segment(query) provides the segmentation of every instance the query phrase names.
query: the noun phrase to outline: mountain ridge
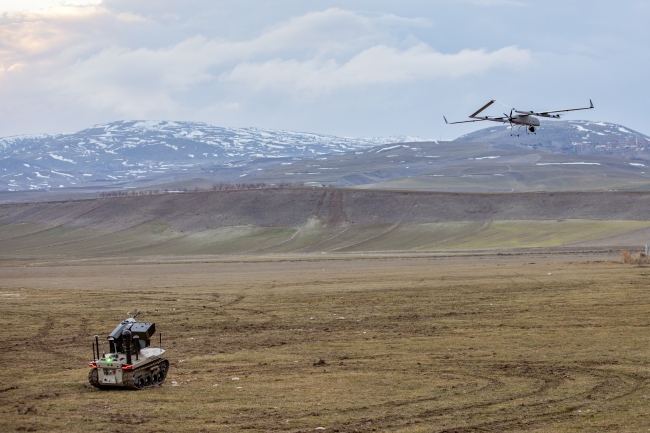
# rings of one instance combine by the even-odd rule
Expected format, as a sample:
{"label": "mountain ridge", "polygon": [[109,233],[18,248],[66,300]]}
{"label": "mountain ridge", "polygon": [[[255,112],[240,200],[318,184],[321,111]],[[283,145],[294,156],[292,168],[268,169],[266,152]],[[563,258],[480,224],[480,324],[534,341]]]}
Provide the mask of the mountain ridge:
{"label": "mountain ridge", "polygon": [[515,126],[511,130],[510,125],[504,124],[489,127],[463,135],[454,140],[458,142],[480,142],[500,144],[510,142],[515,145],[526,146],[555,153],[564,153],[586,155],[612,155],[628,157],[637,157],[643,159],[650,160],[650,136],[615,123],[579,120],[559,121],[548,121],[542,120],[536,134],[527,133],[525,128]]}
{"label": "mountain ridge", "polygon": [[144,178],[164,178],[166,173],[199,172],[201,167],[216,166],[225,169],[241,167],[255,160],[263,159],[262,167],[272,165],[273,160],[349,152],[381,144],[389,144],[406,141],[423,141],[418,137],[392,137],[358,138],[257,128],[225,128],[198,122],[129,120],[95,125],[77,132],[60,134],[36,134],[0,138],[0,190],[18,190],[64,188],[93,182],[97,185],[114,186]]}
{"label": "mountain ridge", "polygon": [[496,191],[607,190],[650,189],[650,176],[645,167],[650,166],[650,137],[614,123],[584,121],[544,122],[538,134],[512,136],[508,125],[494,126],[467,134],[452,142],[427,141],[411,136],[358,138],[255,128],[225,128],[198,122],[130,120],[96,125],[74,133],[17,136],[0,139],[0,191],[11,201],[7,194],[23,191],[39,194],[95,193],[107,190],[138,189],[180,190],[211,187],[216,182],[261,182],[270,185],[303,184],[310,186],[352,187],[378,189],[458,191]]}

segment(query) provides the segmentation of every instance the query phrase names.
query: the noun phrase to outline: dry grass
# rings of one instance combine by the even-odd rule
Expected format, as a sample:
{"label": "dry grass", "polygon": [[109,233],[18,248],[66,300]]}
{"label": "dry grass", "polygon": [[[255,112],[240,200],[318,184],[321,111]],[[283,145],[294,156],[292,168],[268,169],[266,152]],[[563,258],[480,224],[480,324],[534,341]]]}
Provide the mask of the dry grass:
{"label": "dry grass", "polygon": [[644,265],[650,263],[649,257],[644,253],[632,254],[628,251],[624,251],[621,255],[621,260],[626,264],[631,264]]}
{"label": "dry grass", "polygon": [[[312,432],[321,425],[326,432],[383,431],[401,432],[536,431],[645,431],[649,423],[650,293],[647,288],[648,269],[609,261],[546,255],[532,256],[302,260],[267,261],[251,258],[241,262],[126,262],[118,263],[60,262],[40,265],[28,262],[0,262],[0,431],[132,432],[227,431]],[[92,334],[106,335],[133,307],[143,310],[143,320],[155,321],[172,365],[166,386],[139,392],[117,391],[103,392],[85,386]]]}
{"label": "dry grass", "polygon": [[583,220],[541,221],[528,220],[490,221],[459,221],[416,224],[326,225],[315,219],[311,219],[299,228],[285,227],[264,227],[251,225],[227,226],[190,233],[175,231],[166,223],[147,223],[113,231],[44,224],[25,223],[0,225],[0,258],[105,257],[128,255],[132,256],[264,253],[346,252],[389,251],[428,251],[554,247],[580,242],[603,240],[649,228],[650,221],[605,221]]}

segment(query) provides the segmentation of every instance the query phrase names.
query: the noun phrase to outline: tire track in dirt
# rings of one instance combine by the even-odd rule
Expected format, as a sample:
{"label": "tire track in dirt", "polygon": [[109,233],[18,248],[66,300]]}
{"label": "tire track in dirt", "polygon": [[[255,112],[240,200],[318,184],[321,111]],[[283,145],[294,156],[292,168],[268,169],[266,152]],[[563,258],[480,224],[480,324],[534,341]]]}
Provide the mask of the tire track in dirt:
{"label": "tire track in dirt", "polygon": [[369,242],[382,236],[386,235],[391,232],[395,230],[402,222],[407,216],[411,215],[417,206],[417,204],[419,199],[416,195],[414,202],[403,214],[397,222],[388,229],[381,233],[355,243],[350,244],[345,246],[329,250],[328,252],[333,252],[343,250],[352,247],[357,246],[366,242]]}
{"label": "tire track in dirt", "polygon": [[[319,198],[316,208],[311,218],[323,219],[326,225],[337,225],[347,221],[347,216],[345,213],[343,206],[343,194],[339,191],[335,191],[331,192],[328,208],[328,216],[324,218],[320,218],[319,215],[322,207],[327,196],[327,191],[324,191]],[[299,252],[316,246],[335,238],[344,233],[352,227],[348,226],[340,232],[322,241],[295,249],[288,251],[289,252]],[[285,244],[296,238],[298,235],[302,233],[304,227],[300,227],[297,232],[288,239],[277,244],[257,250],[247,251],[243,253],[258,252]]]}
{"label": "tire track in dirt", "polygon": [[291,241],[299,235],[302,231],[303,227],[300,227],[291,237],[285,240],[273,245],[254,250],[245,251],[237,254],[245,254],[264,251],[265,250],[282,245]]}
{"label": "tire track in dirt", "polygon": [[[512,430],[521,431],[540,424],[564,419],[580,408],[605,401],[612,401],[626,397],[640,390],[650,379],[632,373],[614,372],[610,370],[597,369],[581,366],[556,367],[532,364],[509,365],[493,368],[498,371],[506,369],[505,375],[543,381],[535,390],[501,398],[493,399],[474,404],[451,406],[419,412],[406,418],[402,415],[390,414],[380,418],[361,418],[333,428],[342,432],[349,431],[368,431],[368,420],[371,426],[382,425],[382,431],[399,430],[405,428],[405,422],[415,419],[420,423],[439,417],[453,413],[456,419],[468,418],[474,411],[536,397],[541,401],[520,403],[530,412],[538,409],[538,413],[528,413],[524,416],[505,413],[503,418],[485,422],[453,426],[431,431],[442,433],[462,433],[479,431],[498,432]],[[563,398],[550,399],[542,394],[560,386],[570,380],[568,373],[577,373],[591,375],[599,382],[591,388]],[[420,403],[439,400],[440,395],[428,398],[387,402],[372,407],[384,410],[394,407],[405,407]],[[559,407],[554,410],[548,410],[550,403]],[[344,412],[357,412],[362,408],[353,408]],[[497,378],[492,378],[499,383],[503,383]],[[455,375],[459,371],[449,371]],[[510,411],[517,410],[515,405]],[[472,393],[481,392],[477,390]]]}
{"label": "tire track in dirt", "polygon": [[241,303],[245,297],[244,295],[237,295],[235,299],[231,301],[222,304],[218,307],[223,308],[230,307],[237,304]]}
{"label": "tire track in dirt", "polygon": [[[66,241],[52,244],[41,245],[19,248],[11,250],[11,252],[23,251],[28,250],[35,249],[39,249],[53,247],[90,240],[107,235],[104,232],[103,234],[92,237],[75,240]],[[69,233],[73,233],[80,230],[83,230],[83,228],[79,228]],[[30,235],[38,233],[38,232],[28,234]],[[55,226],[51,228],[56,228]],[[43,231],[50,230],[47,229]]]}
{"label": "tire track in dirt", "polygon": [[[57,225],[51,225],[53,226],[48,226],[45,228],[40,227],[32,232],[26,233],[21,235],[17,235],[5,238],[0,239],[2,241],[9,241],[26,237],[41,233],[52,229],[55,228],[60,227]],[[9,225],[16,224],[27,224],[25,223],[9,223]]]}
{"label": "tire track in dirt", "polygon": [[334,252],[357,246],[366,242],[369,242],[375,239],[385,235],[391,232],[397,228],[401,224],[402,218],[400,220],[385,231],[381,233],[362,240],[358,242],[346,245],[342,247],[337,248],[328,250],[328,252]]}
{"label": "tire track in dirt", "polygon": [[50,336],[49,335],[55,323],[55,322],[52,318],[48,316],[41,327],[38,331],[37,336],[40,336],[43,340]]}
{"label": "tire track in dirt", "polygon": [[319,214],[327,194],[327,191],[323,191],[323,192],[319,198],[319,200],[317,203],[316,208],[312,216],[318,218],[318,216]]}
{"label": "tire track in dirt", "polygon": [[[369,406],[365,405],[361,407],[356,407],[344,410],[336,411],[339,413],[343,413],[356,412],[364,408],[381,409],[385,410],[388,408],[396,408],[408,406],[416,404],[430,402],[439,400],[444,397],[439,395],[437,396],[416,398],[407,400],[395,401],[391,401]],[[503,382],[495,378],[482,376],[483,375],[464,374],[464,378],[472,378],[481,379],[487,381],[486,385],[466,394],[465,395],[477,393],[489,388],[494,389],[498,389],[506,386]],[[446,411],[457,410],[459,408],[449,408],[447,409],[440,409]],[[401,371],[401,369],[397,369],[396,371]],[[481,407],[478,404],[477,407]],[[456,374],[455,370],[453,373]]]}
{"label": "tire track in dirt", "polygon": [[[45,229],[36,231],[31,233],[3,239],[4,240],[13,240],[22,238],[27,236],[31,236],[35,234],[41,233],[45,231],[60,227],[75,220],[95,211],[109,204],[108,202],[92,208],[92,209],[79,215],[77,215]],[[52,211],[52,209],[46,209],[46,210],[35,215],[39,215],[47,210]],[[62,206],[66,203],[60,204],[62,205],[55,206],[55,210],[58,207]],[[30,218],[32,219],[35,217],[33,216]]]}
{"label": "tire track in dirt", "polygon": [[488,229],[491,225],[493,221],[492,219],[486,221],[482,226],[469,232],[460,234],[453,235],[449,237],[442,239],[439,241],[435,242],[429,246],[429,249],[433,248],[433,247],[442,243],[448,243],[448,242],[466,238],[469,236],[474,235]]}
{"label": "tire track in dirt", "polygon": [[[260,252],[266,250],[283,245],[290,242],[302,233],[304,226],[299,228],[292,236],[285,240],[270,246],[265,247],[257,249],[245,251],[237,254],[244,254]],[[323,191],[317,203],[314,211],[312,214],[312,218],[317,218],[323,205],[327,195],[327,191]],[[298,250],[293,250],[289,252],[300,251]],[[307,248],[306,246],[302,248]]]}
{"label": "tire track in dirt", "polygon": [[[35,214],[30,216],[31,220],[38,216],[46,212],[52,211],[52,210],[62,206],[66,203],[63,202],[58,204],[57,204],[52,208],[47,207],[49,206],[45,206],[45,209]],[[4,214],[0,219],[1,220],[13,216],[9,214]]]}
{"label": "tire track in dirt", "polygon": [[343,234],[349,230],[352,226],[347,226],[346,228],[334,235],[322,241],[297,249],[290,251],[293,252],[300,252],[306,249],[311,248],[317,247],[317,246],[329,241]]}
{"label": "tire track in dirt", "polygon": [[[143,249],[149,248],[149,247],[162,245],[166,243],[182,239],[191,235],[191,233],[189,234],[183,235],[169,239],[166,239],[153,242],[147,244],[124,248],[119,248],[111,250],[104,251],[96,254],[103,255],[109,253],[125,253],[134,252]],[[119,233],[120,231],[129,230],[130,228],[110,233],[110,235],[114,235],[115,233]]]}
{"label": "tire track in dirt", "polygon": [[[52,336],[52,331],[59,321],[54,319],[50,316],[46,316],[43,323],[34,336],[27,338],[26,343],[32,348],[48,355],[52,355],[57,359],[66,359],[69,364],[71,359],[75,363],[81,363],[78,365],[85,365],[86,358],[83,356],[75,355],[75,351],[67,349],[68,345],[78,346],[83,343],[84,339],[88,338],[88,324],[89,322],[87,318],[82,318],[75,332]],[[8,346],[14,341],[7,341]],[[91,341],[88,340],[89,350]]]}
{"label": "tire track in dirt", "polygon": [[[39,249],[73,244],[98,239],[104,237],[110,237],[125,231],[132,229],[138,226],[134,226],[108,233],[103,233],[99,235],[81,239],[68,241],[54,244],[28,247],[12,250],[12,252],[22,251],[34,249]],[[116,249],[103,251],[97,254],[103,255],[108,253],[123,252],[128,252],[131,250],[136,250],[160,244],[174,240],[181,239],[184,237],[189,236],[189,234],[173,238],[174,239],[168,239],[134,247],[120,249]]]}
{"label": "tire track in dirt", "polygon": [[325,220],[325,225],[338,225],[349,221],[348,220],[344,207],[344,197],[343,192],[339,191],[333,191],[330,195],[330,199],[328,205],[328,214]]}
{"label": "tire track in dirt", "polygon": [[[607,371],[603,377],[597,370],[578,368],[560,369],[560,373],[579,372],[601,378],[603,381],[589,390],[577,393],[561,399],[554,399],[525,404],[527,410],[538,408],[543,410],[539,413],[527,415],[526,417],[517,417],[463,426],[458,426],[444,429],[439,431],[440,433],[463,432],[469,432],[478,430],[499,432],[508,429],[516,429],[520,431],[525,427],[530,427],[551,421],[558,421],[568,417],[574,411],[586,405],[594,405],[593,393],[597,389],[608,389],[612,390],[617,387],[611,385],[612,378]],[[610,401],[622,398],[636,392],[645,380],[635,380],[630,383],[617,380],[615,384],[628,383],[628,389],[622,392],[616,392],[613,396],[595,401]],[[533,396],[557,387],[569,379],[555,380],[554,387],[547,382],[540,389],[539,393],[531,394]],[[556,405],[562,404],[569,405],[553,411],[547,411],[550,402]],[[630,376],[620,372],[617,378]],[[610,386],[604,385],[610,382]]]}
{"label": "tire track in dirt", "polygon": [[[317,207],[313,215],[317,217],[327,226],[335,226],[349,223],[344,207],[344,194],[340,191],[331,191],[329,195],[328,210],[328,215],[324,217],[318,217],[325,198],[325,192],[320,198]],[[314,243],[289,251],[291,252],[299,252],[326,242],[346,232],[352,226],[348,225],[346,228],[325,240]]]}

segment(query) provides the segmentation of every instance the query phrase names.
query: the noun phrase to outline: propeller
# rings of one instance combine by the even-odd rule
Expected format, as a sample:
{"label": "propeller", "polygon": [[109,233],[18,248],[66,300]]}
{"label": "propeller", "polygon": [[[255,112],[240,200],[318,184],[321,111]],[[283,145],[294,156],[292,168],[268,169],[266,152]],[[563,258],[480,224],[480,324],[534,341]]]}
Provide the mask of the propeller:
{"label": "propeller", "polygon": [[507,118],[509,120],[503,122],[504,124],[509,122],[510,123],[512,124],[512,119],[513,121],[512,114],[514,109],[511,109],[510,114],[503,113]]}
{"label": "propeller", "polygon": [[511,134],[512,136],[513,124],[513,119],[512,114],[514,110],[512,107],[509,115],[505,113],[504,114],[507,118],[507,122],[505,119],[503,123],[508,123],[510,124],[510,128]]}

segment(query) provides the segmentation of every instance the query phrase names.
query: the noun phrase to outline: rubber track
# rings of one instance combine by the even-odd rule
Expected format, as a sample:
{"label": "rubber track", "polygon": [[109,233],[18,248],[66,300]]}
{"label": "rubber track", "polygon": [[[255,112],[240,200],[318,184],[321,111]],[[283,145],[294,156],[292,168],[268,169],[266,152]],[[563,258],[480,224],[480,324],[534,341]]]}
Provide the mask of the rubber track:
{"label": "rubber track", "polygon": [[105,390],[109,388],[108,386],[101,385],[98,379],[98,372],[97,368],[94,368],[89,371],[88,378],[89,383],[96,388],[100,389],[101,390]]}
{"label": "rubber track", "polygon": [[[126,388],[133,390],[138,390],[152,387],[158,385],[162,384],[165,380],[169,369],[169,362],[165,359],[158,359],[143,365],[134,370],[128,371],[123,371],[123,383]],[[138,375],[138,373],[149,370],[154,367],[163,367],[164,375],[162,380],[161,380],[155,384],[150,384],[149,386],[145,386],[141,388],[136,385],[133,380],[134,378],[138,378],[142,375]]]}
{"label": "rubber track", "polygon": [[[165,359],[158,359],[146,364],[145,364],[132,371],[123,371],[123,386],[132,390],[137,390],[149,388],[161,384],[165,381],[169,368],[169,362]],[[139,378],[140,377],[137,373],[149,370],[151,367],[164,366],[164,375],[162,380],[154,384],[141,388],[135,385],[133,381],[135,377]],[[88,380],[91,385],[101,390],[105,390],[117,387],[115,386],[107,386],[100,383],[98,379],[98,372],[96,368],[90,370],[88,376]]]}

